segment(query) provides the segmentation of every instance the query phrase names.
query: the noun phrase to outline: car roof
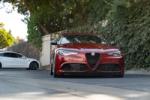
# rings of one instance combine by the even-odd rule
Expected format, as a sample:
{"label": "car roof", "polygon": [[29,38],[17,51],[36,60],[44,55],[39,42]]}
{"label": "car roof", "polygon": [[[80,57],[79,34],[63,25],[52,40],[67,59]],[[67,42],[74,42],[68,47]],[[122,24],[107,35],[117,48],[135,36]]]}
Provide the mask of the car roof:
{"label": "car roof", "polygon": [[0,51],[0,53],[14,53],[22,55],[22,54],[12,51]]}

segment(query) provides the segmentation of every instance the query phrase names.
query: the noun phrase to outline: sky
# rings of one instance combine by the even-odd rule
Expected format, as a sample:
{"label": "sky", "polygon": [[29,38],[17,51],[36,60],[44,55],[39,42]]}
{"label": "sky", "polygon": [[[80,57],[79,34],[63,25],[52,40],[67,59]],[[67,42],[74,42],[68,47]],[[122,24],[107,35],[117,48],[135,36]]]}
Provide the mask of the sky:
{"label": "sky", "polygon": [[12,6],[11,5],[7,3],[8,4],[4,4],[0,3],[0,22],[3,22],[5,24],[4,28],[8,31],[10,30],[12,35],[16,38],[17,37],[19,37],[21,39],[27,40],[27,27],[26,23],[25,23],[21,20],[24,19],[24,16],[18,13],[17,10],[12,10]]}

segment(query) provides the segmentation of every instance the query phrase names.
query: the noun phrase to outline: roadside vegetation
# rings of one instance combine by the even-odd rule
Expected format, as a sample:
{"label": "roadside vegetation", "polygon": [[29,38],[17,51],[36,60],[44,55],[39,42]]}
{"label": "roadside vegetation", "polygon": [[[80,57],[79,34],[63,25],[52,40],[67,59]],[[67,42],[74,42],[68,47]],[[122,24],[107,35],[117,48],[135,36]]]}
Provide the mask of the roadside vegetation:
{"label": "roadside vegetation", "polygon": [[27,16],[25,20],[28,25],[28,40],[35,45],[40,48],[41,46],[41,36],[63,30],[70,31],[75,31],[94,32],[100,34],[106,38],[107,42],[111,43],[114,42],[117,46],[121,48],[125,55],[126,64],[127,68],[150,68],[150,0],[2,0],[0,1],[8,2],[14,5],[14,7],[17,7],[19,12]]}
{"label": "roadside vegetation", "polygon": [[10,32],[6,31],[6,29],[4,29],[4,24],[2,23],[0,23],[0,49],[3,48],[8,47],[14,44],[15,43],[15,39],[14,38],[11,34]]}
{"label": "roadside vegetation", "polygon": [[23,54],[24,55],[27,57],[33,58],[39,60],[40,58],[40,51],[37,47],[33,46],[34,45],[25,41],[23,41],[18,43],[17,43],[12,46],[8,48],[7,49],[7,50],[12,51]]}

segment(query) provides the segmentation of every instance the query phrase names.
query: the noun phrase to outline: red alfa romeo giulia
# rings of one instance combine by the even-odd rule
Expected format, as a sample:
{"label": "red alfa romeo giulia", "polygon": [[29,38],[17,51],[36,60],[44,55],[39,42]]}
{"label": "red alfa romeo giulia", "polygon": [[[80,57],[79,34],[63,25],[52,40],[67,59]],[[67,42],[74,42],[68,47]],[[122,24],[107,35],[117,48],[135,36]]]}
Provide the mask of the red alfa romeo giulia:
{"label": "red alfa romeo giulia", "polygon": [[54,75],[54,77],[58,77],[64,75],[108,75],[122,77],[124,76],[124,58],[119,49],[110,45],[103,43],[101,38],[95,35],[83,34],[70,34],[69,33],[61,35],[61,37],[57,39],[52,41],[51,43],[54,47],[51,53],[51,75]]}

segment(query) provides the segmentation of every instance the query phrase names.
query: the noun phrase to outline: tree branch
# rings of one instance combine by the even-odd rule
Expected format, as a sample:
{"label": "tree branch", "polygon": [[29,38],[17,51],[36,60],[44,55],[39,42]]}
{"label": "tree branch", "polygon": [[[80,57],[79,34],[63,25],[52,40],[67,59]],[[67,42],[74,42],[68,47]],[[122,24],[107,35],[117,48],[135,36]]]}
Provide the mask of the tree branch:
{"label": "tree branch", "polygon": [[48,34],[50,34],[48,30],[42,25],[40,25],[41,30],[42,28],[42,33],[43,31],[45,35]]}

